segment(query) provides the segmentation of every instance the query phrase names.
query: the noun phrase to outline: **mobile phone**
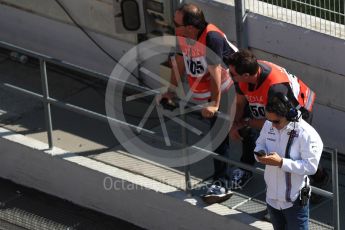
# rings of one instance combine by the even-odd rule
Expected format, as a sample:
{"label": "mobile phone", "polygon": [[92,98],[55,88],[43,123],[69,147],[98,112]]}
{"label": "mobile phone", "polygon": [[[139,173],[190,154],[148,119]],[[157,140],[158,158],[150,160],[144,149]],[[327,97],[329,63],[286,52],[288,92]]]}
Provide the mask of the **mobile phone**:
{"label": "mobile phone", "polygon": [[254,150],[254,154],[260,157],[265,156],[267,155],[264,150],[261,150],[257,152],[255,151]]}

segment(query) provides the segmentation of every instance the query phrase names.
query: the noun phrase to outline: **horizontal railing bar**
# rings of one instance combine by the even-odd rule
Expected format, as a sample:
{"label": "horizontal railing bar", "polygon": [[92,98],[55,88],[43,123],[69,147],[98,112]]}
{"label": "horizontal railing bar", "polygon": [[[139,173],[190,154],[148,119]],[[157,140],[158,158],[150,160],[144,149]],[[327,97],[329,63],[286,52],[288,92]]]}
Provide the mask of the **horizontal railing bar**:
{"label": "horizontal railing bar", "polygon": [[105,115],[94,112],[75,105],[61,102],[53,98],[49,98],[45,99],[42,95],[38,94],[22,88],[7,83],[3,83],[2,85],[11,89],[30,96],[40,100],[43,102],[48,102],[54,105],[64,109],[94,118],[101,121],[108,122],[108,121],[117,123],[124,126],[130,127],[143,132],[150,134],[155,134],[155,132],[133,125],[117,119],[105,116]]}
{"label": "horizontal railing bar", "polygon": [[[0,46],[6,49],[9,49],[38,59],[42,59],[48,62],[49,63],[57,65],[61,67],[68,68],[68,69],[77,71],[91,76],[105,81],[107,82],[110,78],[113,80],[115,80],[127,85],[137,90],[153,90],[148,88],[118,79],[112,76],[111,77],[108,75],[83,67],[61,60],[54,58],[44,54],[40,53],[27,49],[2,41],[0,41]],[[157,93],[159,93],[158,90]]]}

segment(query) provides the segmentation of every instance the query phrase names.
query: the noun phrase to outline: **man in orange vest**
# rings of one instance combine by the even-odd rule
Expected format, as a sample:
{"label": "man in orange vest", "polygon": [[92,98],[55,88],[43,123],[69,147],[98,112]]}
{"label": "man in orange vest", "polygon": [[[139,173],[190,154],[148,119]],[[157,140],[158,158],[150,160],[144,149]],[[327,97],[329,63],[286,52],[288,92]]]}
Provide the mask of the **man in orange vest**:
{"label": "man in orange vest", "polygon": [[[167,92],[161,96],[169,101],[175,96],[175,89],[178,84],[178,78],[186,72],[190,90],[191,98],[195,100],[209,102],[201,111],[203,117],[211,120],[211,125],[215,124],[216,112],[220,109],[222,94],[226,93],[233,83],[228,72],[228,65],[227,61],[230,56],[238,50],[235,46],[228,41],[224,33],[214,25],[206,22],[202,10],[197,6],[193,4],[183,4],[175,13],[174,19],[175,29],[178,44],[174,60],[176,60],[176,67],[172,69],[172,73],[169,87]],[[218,180],[228,176],[226,171],[227,165],[223,162],[215,160],[214,163],[215,171],[213,179]],[[228,138],[225,139],[215,151],[217,153],[223,156],[228,156]]]}
{"label": "man in orange vest", "polygon": [[[236,112],[233,125],[230,130],[230,137],[234,140],[242,140],[243,144],[241,162],[253,165],[255,162],[253,151],[255,147],[255,142],[262,127],[265,121],[265,107],[269,98],[279,93],[284,95],[292,102],[295,109],[299,110],[303,119],[310,123],[312,118],[312,108],[315,98],[315,94],[310,88],[294,75],[290,73],[284,68],[270,62],[259,60],[248,50],[242,50],[232,55],[229,60],[230,68],[230,73],[235,83],[236,95]],[[232,179],[232,183],[239,188],[243,187],[252,177],[252,173],[246,170],[238,168],[233,171]],[[316,173],[311,179],[315,185],[320,185],[324,182],[328,182],[328,175],[320,165]]]}

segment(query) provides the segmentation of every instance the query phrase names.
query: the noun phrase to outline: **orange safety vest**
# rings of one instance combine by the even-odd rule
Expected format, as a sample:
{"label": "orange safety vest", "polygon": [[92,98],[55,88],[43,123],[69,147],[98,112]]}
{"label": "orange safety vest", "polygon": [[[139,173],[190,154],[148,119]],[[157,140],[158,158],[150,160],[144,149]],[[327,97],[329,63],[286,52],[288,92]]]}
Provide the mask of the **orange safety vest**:
{"label": "orange safety vest", "polygon": [[[198,41],[193,44],[187,44],[186,38],[182,37],[178,37],[178,42],[183,55],[185,67],[187,74],[188,82],[193,94],[192,98],[196,100],[207,100],[211,98],[211,89],[210,82],[211,76],[208,70],[208,66],[206,58],[206,37],[209,32],[217,32],[221,34],[228,42],[231,48],[237,51],[236,47],[228,41],[225,34],[213,24],[208,24],[199,38]],[[227,91],[233,83],[232,79],[230,77],[228,69],[222,68],[221,73],[221,91],[222,93]]]}
{"label": "orange safety vest", "polygon": [[272,63],[265,61],[258,61],[258,62],[271,67],[271,71],[263,83],[256,89],[252,91],[248,90],[249,84],[244,82],[239,82],[239,86],[244,95],[249,103],[250,109],[254,117],[259,119],[265,117],[265,107],[267,103],[268,99],[268,92],[271,86],[275,84],[284,83],[289,83],[291,88],[298,103],[297,109],[300,109],[302,107],[310,112],[312,111],[312,107],[314,103],[316,94],[303,82],[295,76],[287,72],[286,69]]}

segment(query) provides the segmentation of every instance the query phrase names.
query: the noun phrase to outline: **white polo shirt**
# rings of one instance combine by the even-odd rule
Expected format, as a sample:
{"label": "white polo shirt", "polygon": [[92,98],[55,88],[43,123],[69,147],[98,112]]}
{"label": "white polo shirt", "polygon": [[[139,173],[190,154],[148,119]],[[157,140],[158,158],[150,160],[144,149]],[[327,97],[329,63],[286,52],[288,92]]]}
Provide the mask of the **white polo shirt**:
{"label": "white polo shirt", "polygon": [[[267,153],[276,152],[283,158],[283,162],[282,167],[266,165],[264,177],[267,187],[266,202],[275,209],[285,209],[291,207],[292,203],[287,201],[286,197],[289,196],[292,202],[298,198],[300,189],[304,186],[306,175],[313,175],[317,170],[323,147],[323,143],[319,135],[313,127],[303,120],[301,118],[299,122],[290,122],[285,128],[278,130],[272,126],[271,121],[266,121],[256,142],[256,146],[255,151],[263,150]],[[285,153],[290,131],[295,129],[296,135],[291,146],[290,154],[290,158],[285,158]],[[287,183],[286,177],[286,173],[290,173],[291,183]]]}

